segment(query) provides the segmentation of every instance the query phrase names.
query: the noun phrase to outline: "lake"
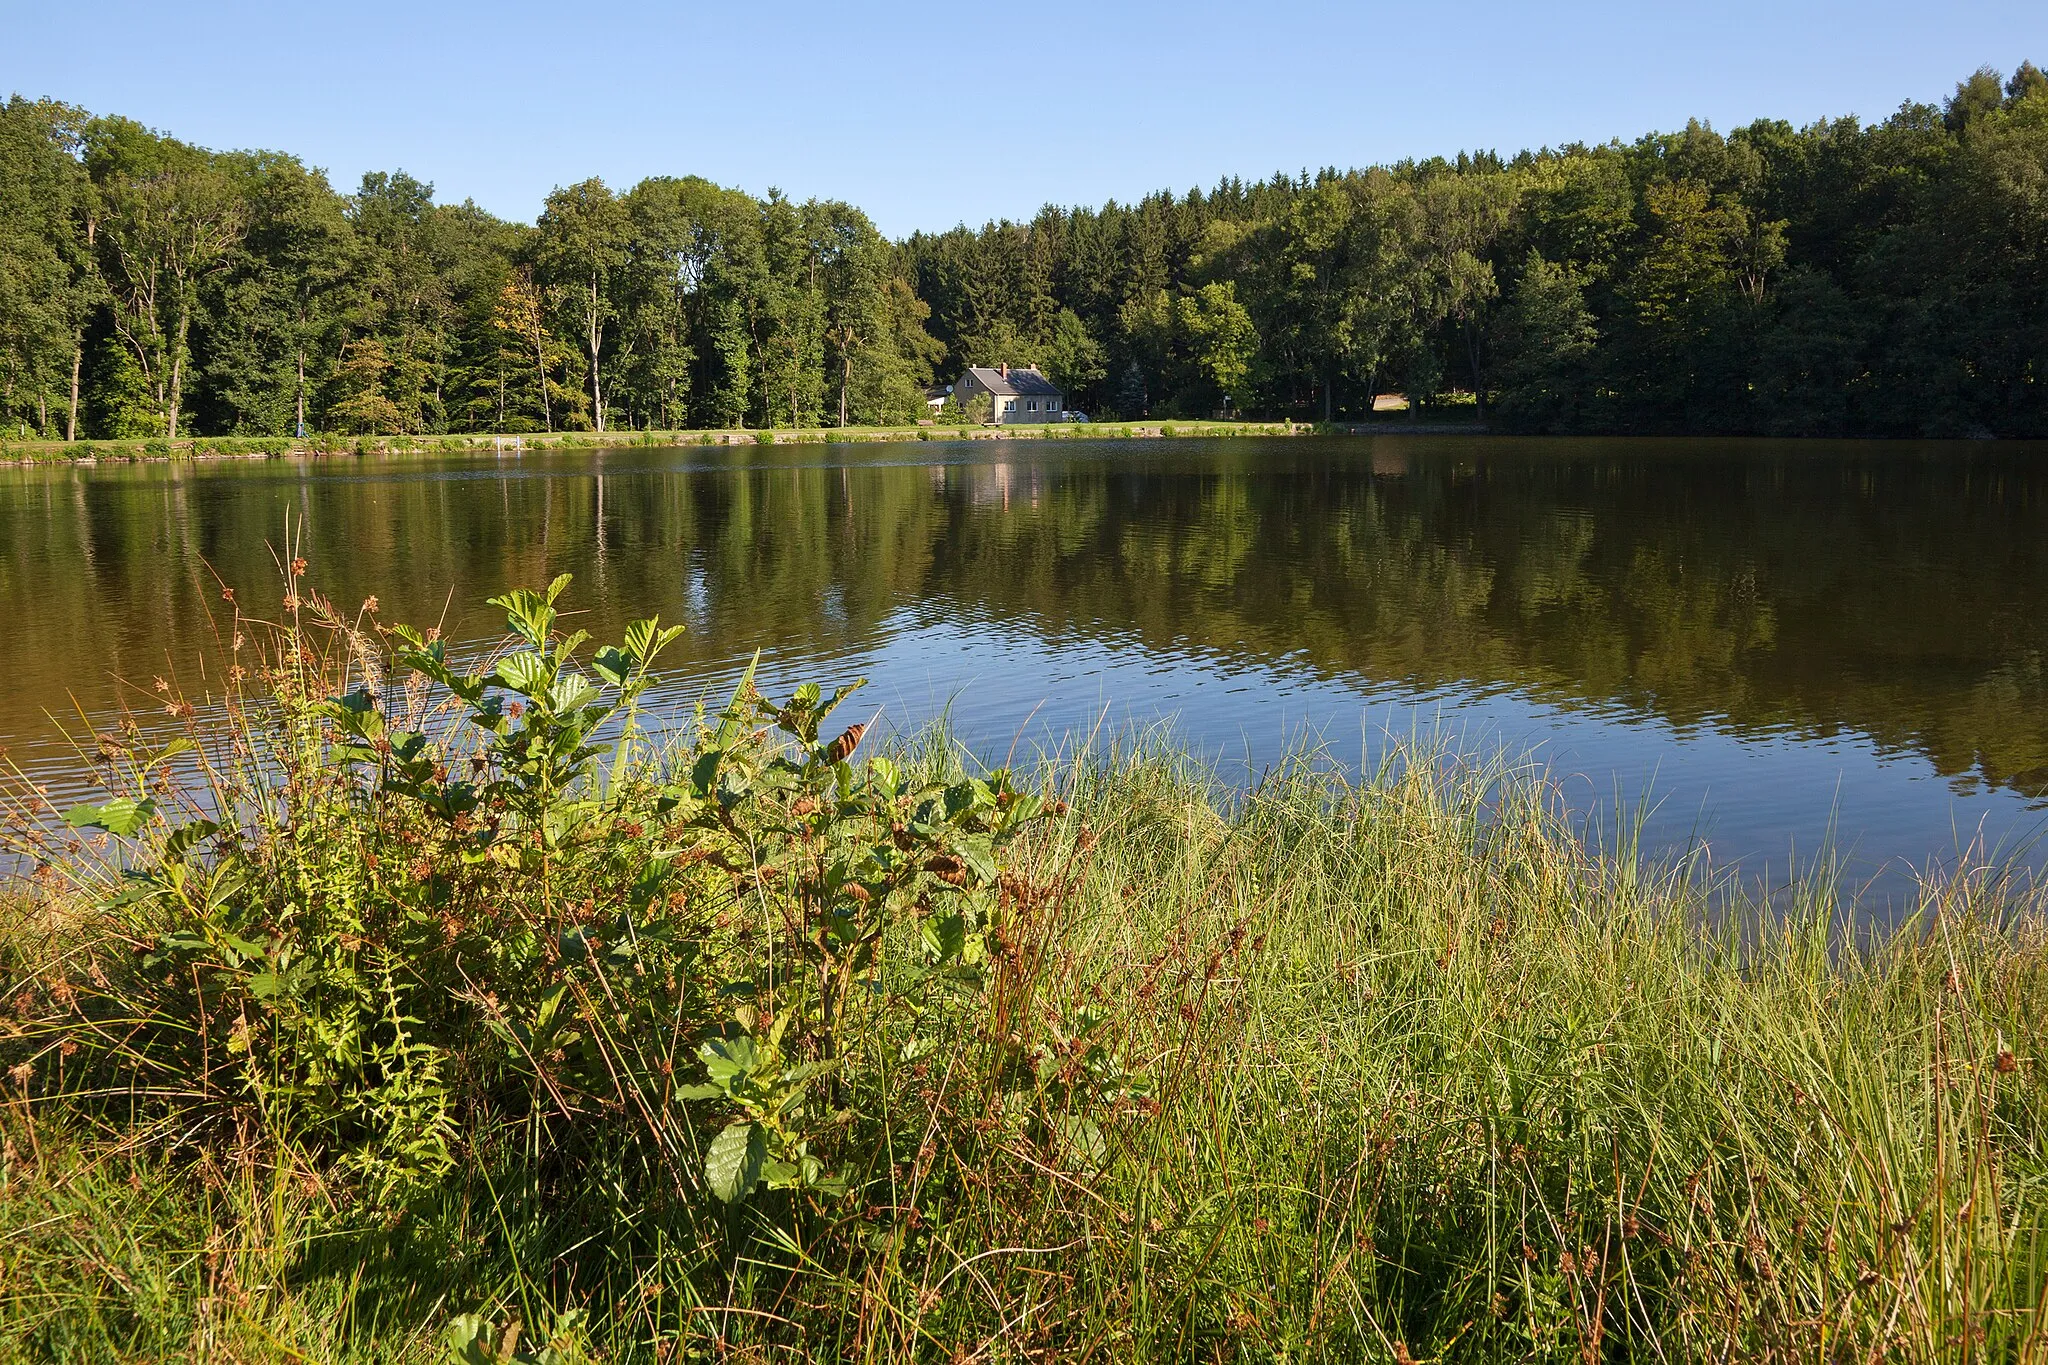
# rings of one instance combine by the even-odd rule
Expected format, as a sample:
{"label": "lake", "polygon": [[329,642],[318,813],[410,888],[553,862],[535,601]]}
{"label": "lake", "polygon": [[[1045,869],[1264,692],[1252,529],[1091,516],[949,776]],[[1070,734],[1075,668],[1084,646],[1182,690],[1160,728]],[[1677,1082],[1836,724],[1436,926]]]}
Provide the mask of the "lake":
{"label": "lake", "polygon": [[608,640],[627,619],[656,613],[690,628],[668,657],[664,697],[679,707],[720,689],[758,648],[765,685],[872,678],[854,713],[904,730],[940,717],[989,758],[1158,722],[1245,782],[1305,739],[1356,765],[1394,736],[1432,733],[1470,751],[1533,754],[1599,828],[1647,802],[1645,843],[1659,852],[1705,843],[1716,863],[1769,879],[1831,842],[1879,892],[1970,847],[2038,869],[2048,814],[2048,448],[1979,443],[1543,440],[1447,436],[676,448],[0,470],[0,610],[7,626],[0,741],[19,768],[66,796],[82,792],[59,725],[87,736],[125,705],[164,721],[151,681],[161,674],[201,692],[224,582],[253,610],[275,609],[288,525],[316,590],[349,607],[374,593],[383,616],[481,639],[502,623],[483,597],[572,571],[577,624]]}

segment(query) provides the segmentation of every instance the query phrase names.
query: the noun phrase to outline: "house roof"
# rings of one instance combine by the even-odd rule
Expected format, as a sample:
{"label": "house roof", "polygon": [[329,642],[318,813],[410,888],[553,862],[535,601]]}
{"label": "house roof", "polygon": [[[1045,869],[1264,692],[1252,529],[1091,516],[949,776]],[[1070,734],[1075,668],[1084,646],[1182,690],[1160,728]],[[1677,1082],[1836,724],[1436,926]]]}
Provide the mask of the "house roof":
{"label": "house roof", "polygon": [[1001,396],[1060,396],[1060,390],[1034,368],[1011,368],[1006,378],[998,369],[990,367],[970,367],[969,373],[992,393]]}

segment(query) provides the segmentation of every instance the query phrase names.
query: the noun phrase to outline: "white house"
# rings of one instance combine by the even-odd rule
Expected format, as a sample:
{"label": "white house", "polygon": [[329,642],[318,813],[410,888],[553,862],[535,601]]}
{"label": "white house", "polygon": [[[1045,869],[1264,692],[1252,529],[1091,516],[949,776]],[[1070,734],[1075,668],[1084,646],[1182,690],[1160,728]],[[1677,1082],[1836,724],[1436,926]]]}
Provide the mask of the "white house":
{"label": "white house", "polygon": [[1057,422],[1063,419],[1064,406],[1062,392],[1035,367],[1012,368],[1006,364],[996,367],[970,367],[953,390],[955,401],[963,407],[972,400],[985,394],[992,400],[993,420],[998,424]]}

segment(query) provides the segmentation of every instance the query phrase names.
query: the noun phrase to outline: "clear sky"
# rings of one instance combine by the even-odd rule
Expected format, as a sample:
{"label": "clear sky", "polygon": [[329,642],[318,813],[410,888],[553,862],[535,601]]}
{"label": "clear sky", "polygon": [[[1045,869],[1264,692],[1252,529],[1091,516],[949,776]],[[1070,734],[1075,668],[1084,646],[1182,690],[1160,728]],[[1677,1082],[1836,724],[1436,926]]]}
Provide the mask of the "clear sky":
{"label": "clear sky", "polygon": [[1645,0],[1475,0],[1456,4],[1071,0],[1006,5],[776,0],[714,4],[645,0],[263,3],[0,0],[0,88],[120,113],[203,145],[293,151],[349,190],[367,169],[402,169],[503,216],[531,221],[550,188],[595,174],[622,188],[651,173],[698,174],[751,191],[846,198],[892,235],[1030,214],[1043,202],[1085,203],[1306,168],[1640,135],[1700,116],[1725,129],[1758,117],[1885,116],[1906,99],[1938,101],[1976,66],[2048,65],[2048,0],[1739,0],[1681,5]]}

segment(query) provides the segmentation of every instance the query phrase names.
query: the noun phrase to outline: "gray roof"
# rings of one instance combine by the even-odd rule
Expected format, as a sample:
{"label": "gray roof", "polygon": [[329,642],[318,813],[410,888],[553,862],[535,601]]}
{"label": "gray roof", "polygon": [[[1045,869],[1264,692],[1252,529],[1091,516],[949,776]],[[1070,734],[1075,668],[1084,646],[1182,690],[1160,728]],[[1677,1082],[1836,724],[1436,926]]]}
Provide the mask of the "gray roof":
{"label": "gray roof", "polygon": [[993,394],[1005,396],[1060,396],[1061,391],[1037,370],[1030,368],[1012,368],[1006,379],[999,370],[989,367],[970,367],[969,372]]}

